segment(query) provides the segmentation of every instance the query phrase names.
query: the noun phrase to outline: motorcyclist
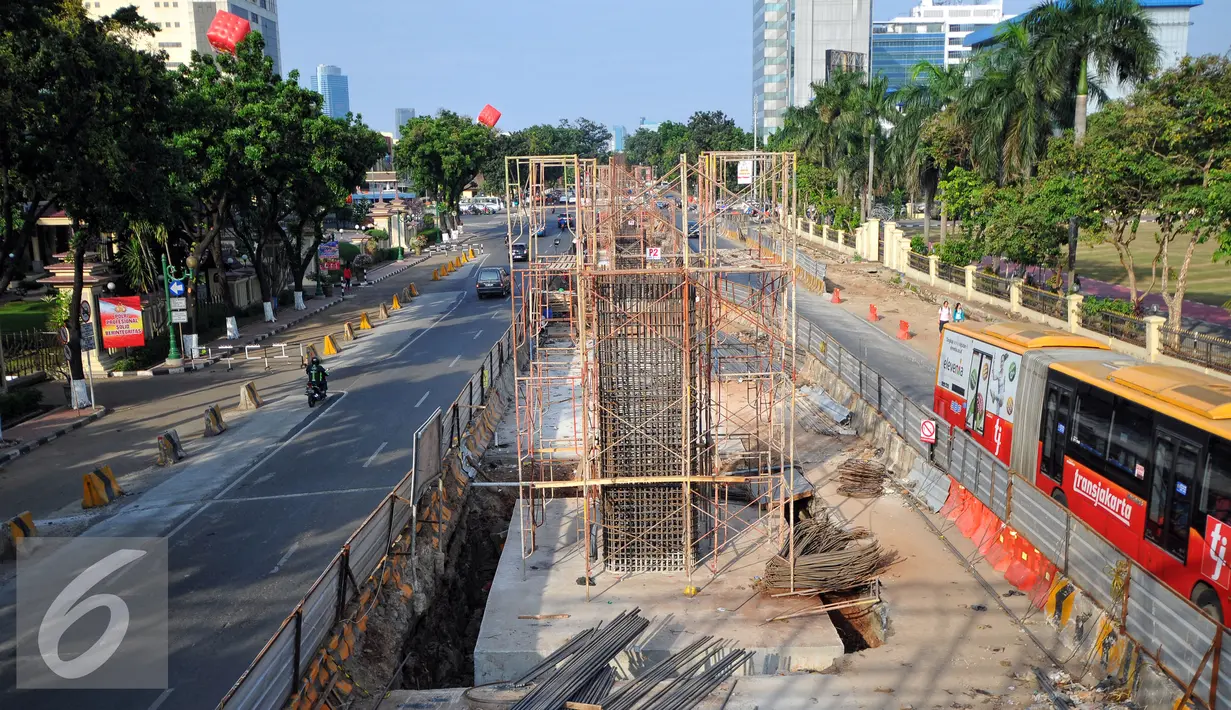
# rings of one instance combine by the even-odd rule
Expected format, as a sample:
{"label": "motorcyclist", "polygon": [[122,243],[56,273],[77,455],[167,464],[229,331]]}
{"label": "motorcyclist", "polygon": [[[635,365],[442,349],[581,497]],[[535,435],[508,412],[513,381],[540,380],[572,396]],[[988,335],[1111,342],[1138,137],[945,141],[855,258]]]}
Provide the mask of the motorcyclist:
{"label": "motorcyclist", "polygon": [[318,386],[321,390],[322,394],[327,392],[327,381],[329,373],[323,366],[318,356],[313,356],[306,369],[310,384]]}

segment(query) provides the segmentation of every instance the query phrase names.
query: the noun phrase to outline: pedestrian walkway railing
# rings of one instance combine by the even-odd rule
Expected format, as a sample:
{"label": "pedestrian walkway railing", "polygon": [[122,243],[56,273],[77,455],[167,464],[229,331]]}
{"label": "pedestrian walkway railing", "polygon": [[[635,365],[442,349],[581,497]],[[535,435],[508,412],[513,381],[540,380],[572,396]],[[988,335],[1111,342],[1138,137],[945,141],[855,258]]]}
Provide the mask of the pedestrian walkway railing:
{"label": "pedestrian walkway railing", "polygon": [[977,291],[994,297],[1008,301],[1010,297],[1012,285],[1012,281],[1008,279],[1002,278],[994,275],[976,272],[974,275],[974,286]]}
{"label": "pedestrian walkway railing", "polygon": [[1063,295],[1023,285],[1021,289],[1022,305],[1027,308],[1060,319],[1067,319],[1067,300]]}
{"label": "pedestrian walkway railing", "polygon": [[929,260],[927,256],[913,252],[908,252],[908,261],[911,268],[924,273],[929,273]]}
{"label": "pedestrian walkway railing", "polygon": [[1081,322],[1083,327],[1144,348],[1147,343],[1147,325],[1144,320],[1105,310],[1092,314],[1083,314]]}
{"label": "pedestrian walkway railing", "polygon": [[[1057,572],[1089,596],[1096,606],[1096,616],[1085,621],[1083,634],[1103,640],[1094,648],[1101,661],[1110,666],[1115,656],[1129,664],[1133,653],[1116,655],[1120,636],[1132,642],[1132,649],[1149,658],[1178,686],[1192,689],[1192,698],[1209,708],[1231,708],[1231,649],[1223,645],[1223,628],[1182,595],[1125,555],[1099,533],[986,450],[964,431],[950,428],[941,421],[934,446],[920,441],[920,424],[924,419],[939,420],[926,404],[911,401],[897,386],[867,365],[822,329],[809,322],[799,328],[800,346],[827,367],[857,397],[887,421],[899,437],[918,453],[916,465],[947,488],[949,478],[964,487],[999,519],[1002,531],[1013,529],[1055,565]],[[840,392],[829,392],[841,401]]]}
{"label": "pedestrian walkway railing", "polygon": [[966,273],[965,268],[942,262],[937,263],[937,276],[946,281],[955,284],[965,285],[966,281]]}
{"label": "pedestrian walkway railing", "polygon": [[442,462],[449,457],[460,459],[463,467],[467,466],[467,439],[483,408],[493,402],[493,387],[512,364],[512,328],[502,335],[448,409],[435,411],[415,434],[412,468],[350,536],[223,699],[218,707],[241,710],[273,710],[285,707],[289,698],[296,692],[309,664],[336,625],[343,621],[348,605],[356,600],[365,581],[379,572],[396,540],[408,534],[413,542],[418,511],[425,496],[435,490],[445,468]]}

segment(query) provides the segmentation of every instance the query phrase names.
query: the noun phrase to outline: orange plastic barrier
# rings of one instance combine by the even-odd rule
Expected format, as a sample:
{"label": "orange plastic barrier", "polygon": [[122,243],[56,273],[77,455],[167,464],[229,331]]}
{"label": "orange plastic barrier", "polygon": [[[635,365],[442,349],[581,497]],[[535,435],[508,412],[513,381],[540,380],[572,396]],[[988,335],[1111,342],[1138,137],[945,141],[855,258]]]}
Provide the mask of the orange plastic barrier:
{"label": "orange plastic barrier", "polygon": [[974,541],[976,532],[985,524],[985,518],[991,513],[975,496],[970,496],[968,503],[956,522],[956,527],[964,538]]}
{"label": "orange plastic barrier", "polygon": [[899,330],[897,336],[898,339],[904,340],[908,340],[912,337],[909,328],[909,323],[903,320],[899,320]]}
{"label": "orange plastic barrier", "polygon": [[1004,573],[1009,567],[1017,556],[1021,545],[1021,539],[1015,530],[1006,526],[991,545],[985,555],[985,559],[997,572]]}

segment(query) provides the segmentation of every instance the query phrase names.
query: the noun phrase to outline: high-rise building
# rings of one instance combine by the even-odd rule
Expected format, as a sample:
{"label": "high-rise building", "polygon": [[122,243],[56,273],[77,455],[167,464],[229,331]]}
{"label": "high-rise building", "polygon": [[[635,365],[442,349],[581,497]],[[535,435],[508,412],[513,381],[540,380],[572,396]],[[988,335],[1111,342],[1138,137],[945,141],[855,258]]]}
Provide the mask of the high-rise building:
{"label": "high-rise building", "polygon": [[403,126],[412,119],[416,117],[416,111],[412,108],[395,108],[394,113],[395,122],[394,133],[397,139],[401,139],[401,133]]}
{"label": "high-rise building", "polygon": [[612,137],[610,142],[611,146],[610,148],[611,152],[623,152],[625,148],[626,130],[624,126],[620,125],[613,125],[611,128]]}
{"label": "high-rise building", "polygon": [[961,63],[970,55],[970,49],[964,45],[965,38],[972,33],[992,28],[1004,20],[1002,0],[921,0],[920,5],[912,9],[910,15],[872,23],[872,74],[883,74],[888,79],[890,91],[895,91],[911,83],[914,69],[919,62],[926,62],[938,66],[951,66]]}
{"label": "high-rise building", "polygon": [[316,73],[311,76],[310,83],[310,89],[322,95],[323,101],[322,112],[326,115],[335,118],[345,118],[350,111],[348,78],[339,67],[331,65],[318,65]]}
{"label": "high-rise building", "polygon": [[159,28],[159,33],[145,41],[148,49],[165,51],[167,55],[167,67],[173,69],[189,62],[193,51],[208,54],[215,53],[206,36],[210,25],[218,11],[226,11],[248,20],[254,31],[261,33],[265,41],[265,54],[272,59],[275,73],[282,74],[279,39],[277,0],[85,0],[85,7],[92,17],[111,15],[121,7],[136,6],[141,15]]}
{"label": "high-rise building", "polygon": [[[1191,8],[1204,5],[1204,0],[1137,0],[1152,24],[1152,35],[1160,46],[1159,71],[1174,68],[1188,52],[1188,39]],[[965,36],[962,44],[969,50],[996,44],[996,27],[982,28]],[[1108,78],[1102,81],[1101,85],[1110,100],[1122,98],[1130,94],[1133,88],[1131,84],[1121,83]],[[1096,109],[1095,98],[1091,96],[1091,110]],[[1096,73],[1091,66],[1091,76]]]}
{"label": "high-rise building", "polygon": [[871,40],[871,0],[754,0],[753,37],[753,81],[754,121],[757,133],[762,136],[781,128],[787,106],[805,106],[812,98],[812,84],[825,82],[832,72],[839,69],[866,71]]}

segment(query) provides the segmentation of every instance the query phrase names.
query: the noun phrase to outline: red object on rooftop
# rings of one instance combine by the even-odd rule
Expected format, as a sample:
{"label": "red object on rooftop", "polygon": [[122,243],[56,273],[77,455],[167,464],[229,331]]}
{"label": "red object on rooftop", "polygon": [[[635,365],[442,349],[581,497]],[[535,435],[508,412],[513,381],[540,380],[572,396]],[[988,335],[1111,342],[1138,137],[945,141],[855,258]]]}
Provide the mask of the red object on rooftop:
{"label": "red object on rooftop", "polygon": [[226,11],[219,11],[211,23],[207,33],[207,38],[211,46],[219,52],[234,54],[237,46],[251,31],[251,25],[249,21]]}
{"label": "red object on rooftop", "polygon": [[480,113],[478,117],[478,122],[490,128],[494,127],[502,115],[502,113],[489,104],[487,104]]}

